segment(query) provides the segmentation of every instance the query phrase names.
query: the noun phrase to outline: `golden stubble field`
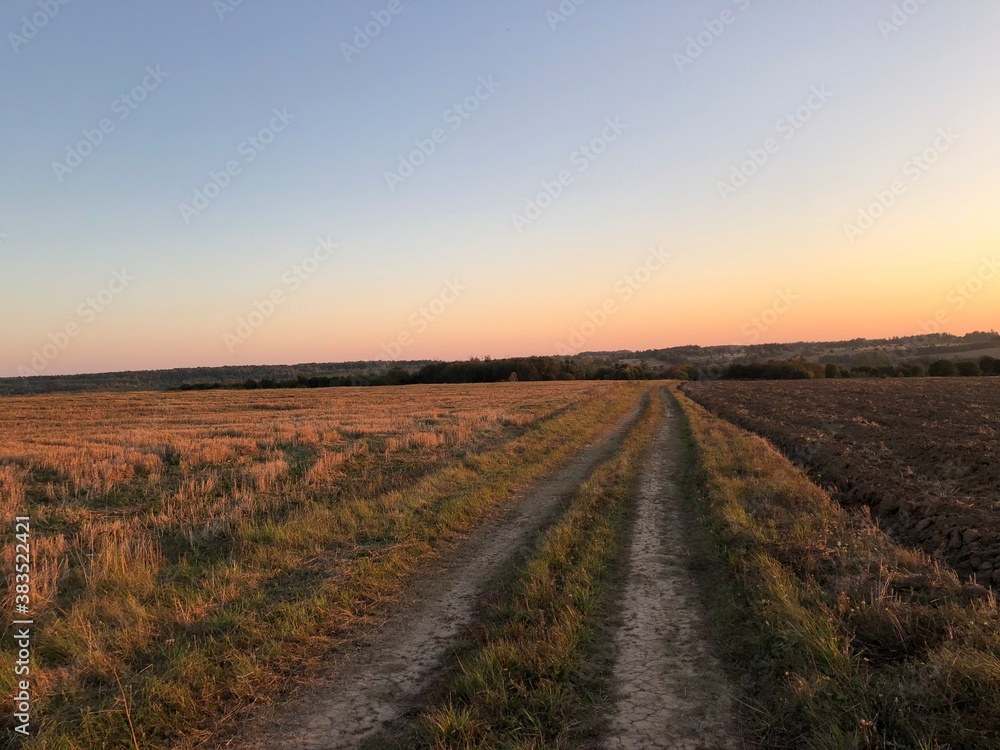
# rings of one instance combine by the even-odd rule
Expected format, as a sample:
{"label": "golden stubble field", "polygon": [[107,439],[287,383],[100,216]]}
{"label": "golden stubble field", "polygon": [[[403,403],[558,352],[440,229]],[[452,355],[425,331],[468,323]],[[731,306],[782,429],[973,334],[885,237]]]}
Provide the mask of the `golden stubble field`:
{"label": "golden stubble field", "polygon": [[[236,712],[263,696],[330,644],[349,635],[399,589],[399,580],[444,541],[465,528],[503,495],[550,467],[634,403],[638,387],[617,383],[572,382],[235,392],[94,394],[5,398],[0,403],[0,507],[13,526],[5,536],[2,563],[10,585],[0,606],[13,613],[14,516],[30,516],[33,565],[30,613],[36,623],[33,713],[41,723],[31,747],[102,747],[109,737],[130,745],[134,723],[145,746],[199,742],[221,710]],[[13,649],[4,644],[0,669],[1,688],[12,693]],[[2,721],[13,722],[7,705]]]}

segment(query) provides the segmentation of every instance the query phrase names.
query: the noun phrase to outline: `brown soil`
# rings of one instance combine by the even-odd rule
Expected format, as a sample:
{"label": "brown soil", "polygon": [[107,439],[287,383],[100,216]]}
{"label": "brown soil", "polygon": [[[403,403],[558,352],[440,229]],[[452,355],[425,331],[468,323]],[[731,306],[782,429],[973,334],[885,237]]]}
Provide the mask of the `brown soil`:
{"label": "brown soil", "polygon": [[628,578],[620,604],[622,624],[615,637],[617,656],[613,674],[616,701],[605,747],[609,750],[701,750],[740,747],[730,685],[710,647],[687,548],[677,479],[682,454],[675,403],[668,403],[662,428],[641,476],[633,534],[627,560]]}
{"label": "brown soil", "polygon": [[691,383],[684,386],[685,393],[718,415],[769,440],[789,458],[804,467],[844,505],[867,505],[882,526],[904,544],[918,547],[954,568],[962,578],[975,575],[981,583],[1000,586],[1000,387],[1000,378],[932,378],[928,379],[783,382],[729,382]]}

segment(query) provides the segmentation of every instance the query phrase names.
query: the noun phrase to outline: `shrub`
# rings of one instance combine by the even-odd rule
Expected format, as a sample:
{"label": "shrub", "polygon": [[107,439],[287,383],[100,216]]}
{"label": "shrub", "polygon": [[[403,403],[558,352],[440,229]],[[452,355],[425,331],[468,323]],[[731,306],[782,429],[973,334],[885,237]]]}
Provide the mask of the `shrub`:
{"label": "shrub", "polygon": [[961,361],[957,363],[957,367],[959,375],[965,377],[978,377],[983,375],[983,372],[978,362],[974,361]]}
{"label": "shrub", "polygon": [[984,375],[995,376],[1000,375],[1000,359],[989,356],[983,356],[979,361],[979,365]]}
{"label": "shrub", "polygon": [[957,377],[959,373],[958,365],[954,361],[944,359],[936,361],[929,366],[929,374],[934,377]]}
{"label": "shrub", "polygon": [[727,367],[724,375],[724,379],[751,380],[770,380],[811,379],[815,377],[813,371],[800,361],[769,361],[767,362],[756,362],[748,364],[732,364]]}

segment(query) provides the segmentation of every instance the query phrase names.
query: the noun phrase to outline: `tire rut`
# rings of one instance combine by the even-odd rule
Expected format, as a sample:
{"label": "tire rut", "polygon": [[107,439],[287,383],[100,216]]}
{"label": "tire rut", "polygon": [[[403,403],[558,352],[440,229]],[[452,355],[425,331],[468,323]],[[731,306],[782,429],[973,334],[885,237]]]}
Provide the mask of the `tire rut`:
{"label": "tire rut", "polygon": [[613,672],[615,697],[605,746],[606,750],[701,750],[740,747],[729,682],[711,648],[685,542],[685,517],[680,505],[680,488],[677,480],[682,454],[676,405],[667,398],[662,426],[641,474],[632,539],[627,555],[627,580],[620,604],[620,625],[615,636],[616,657]]}
{"label": "tire rut", "polygon": [[451,647],[473,621],[483,588],[493,580],[512,559],[526,551],[540,533],[565,507],[567,501],[599,463],[617,451],[625,434],[636,423],[648,395],[610,430],[578,453],[568,464],[527,490],[496,517],[435,563],[435,569],[415,580],[404,602],[380,629],[346,654],[335,656],[330,675],[273,711],[266,729],[255,738],[243,737],[226,745],[247,750],[333,750],[359,747],[367,739],[390,727],[419,704],[419,698],[437,678],[449,658]]}

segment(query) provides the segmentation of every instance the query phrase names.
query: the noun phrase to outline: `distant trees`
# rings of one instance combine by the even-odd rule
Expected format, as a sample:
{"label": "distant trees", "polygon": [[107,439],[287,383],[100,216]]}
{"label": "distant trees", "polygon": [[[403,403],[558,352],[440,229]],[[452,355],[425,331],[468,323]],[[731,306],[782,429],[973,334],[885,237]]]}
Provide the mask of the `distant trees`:
{"label": "distant trees", "polygon": [[960,361],[956,363],[959,375],[965,377],[979,377],[983,375],[983,372],[978,362],[974,361]]}
{"label": "distant trees", "polygon": [[723,375],[724,379],[747,380],[776,380],[811,379],[815,377],[814,372],[803,363],[798,361],[773,361],[757,362],[746,364],[734,363],[727,366]]}
{"label": "distant trees", "polygon": [[402,385],[408,383],[410,378],[410,373],[405,369],[398,367],[394,367],[387,372],[382,378],[382,382],[386,385]]}
{"label": "distant trees", "polygon": [[[734,380],[791,380],[814,379],[922,377],[929,373],[919,364],[860,364],[849,369],[838,363],[819,364],[802,358],[708,365],[676,364],[654,368],[641,360],[618,360],[613,357],[576,357],[537,356],[507,359],[475,358],[466,361],[429,363],[412,372],[397,366],[384,372],[358,371],[338,375],[294,373],[290,378],[252,377],[226,382],[185,383],[179,387],[183,390],[302,388],[316,388],[346,386],[389,386],[443,383],[469,383],[574,380],[643,380],[666,379],[689,381],[720,378]],[[929,374],[936,377],[1000,375],[1000,359],[986,356],[978,360],[939,359],[930,365]]]}
{"label": "distant trees", "polygon": [[700,374],[697,368],[691,365],[676,365],[667,369],[664,373],[664,379],[687,381],[700,379]]}
{"label": "distant trees", "polygon": [[850,377],[883,378],[920,377],[925,376],[925,371],[923,367],[919,365],[905,365],[897,366],[893,365],[875,366],[867,366],[863,365],[852,368],[850,372]]}
{"label": "distant trees", "polygon": [[858,365],[849,370],[836,363],[829,363],[824,365],[798,360],[777,361],[773,360],[768,362],[734,363],[726,367],[722,377],[726,379],[753,380],[812,379],[923,377],[926,373],[921,365]]}
{"label": "distant trees", "polygon": [[545,381],[587,379],[636,379],[636,370],[621,371],[616,378],[615,368],[596,369],[586,368],[573,358],[535,356],[509,359],[474,358],[466,361],[430,363],[409,376],[409,383],[462,383],[495,382],[512,380],[523,381]]}
{"label": "distant trees", "polygon": [[929,374],[933,377],[957,377],[959,374],[959,369],[957,365],[953,360],[941,359],[932,363],[929,368]]}
{"label": "distant trees", "polygon": [[[410,376],[409,383],[495,382],[503,380],[516,381],[561,380],[653,380],[657,379],[700,380],[708,374],[692,364],[683,364],[654,368],[643,361],[622,361],[609,357],[540,357],[533,357],[496,360],[487,359],[472,359],[464,362],[434,363],[425,366]],[[723,369],[716,367],[715,372],[720,375]]]}
{"label": "distant trees", "polygon": [[930,365],[929,374],[935,377],[959,377],[1000,376],[1000,360],[989,356],[985,356],[978,360],[956,360],[943,359],[935,361]]}
{"label": "distant trees", "polygon": [[718,379],[723,375],[724,369],[720,364],[711,364],[706,367],[703,367],[701,371],[703,377],[707,379]]}

